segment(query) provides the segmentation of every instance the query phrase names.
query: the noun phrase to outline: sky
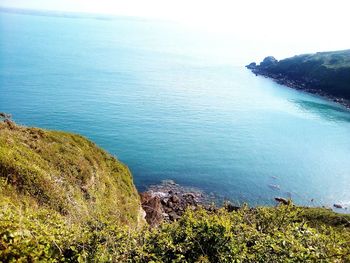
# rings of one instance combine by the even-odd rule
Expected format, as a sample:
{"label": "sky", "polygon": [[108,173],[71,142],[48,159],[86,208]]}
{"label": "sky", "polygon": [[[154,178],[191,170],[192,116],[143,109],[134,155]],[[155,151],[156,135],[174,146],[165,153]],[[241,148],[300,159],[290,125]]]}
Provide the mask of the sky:
{"label": "sky", "polygon": [[9,7],[49,10],[73,12],[81,12],[141,17],[174,21],[199,30],[221,34],[245,41],[258,42],[265,52],[272,52],[280,56],[289,56],[294,54],[333,50],[350,49],[350,39],[349,29],[350,21],[350,1],[344,0],[232,0],[122,0],[1,0],[0,6]]}

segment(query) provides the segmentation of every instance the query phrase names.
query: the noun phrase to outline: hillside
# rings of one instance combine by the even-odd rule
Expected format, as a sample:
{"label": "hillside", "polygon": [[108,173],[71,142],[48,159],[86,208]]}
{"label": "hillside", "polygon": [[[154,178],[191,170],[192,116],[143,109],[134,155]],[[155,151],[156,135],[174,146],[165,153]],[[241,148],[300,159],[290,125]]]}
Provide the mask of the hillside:
{"label": "hillside", "polygon": [[278,61],[273,57],[267,57],[258,65],[254,63],[249,64],[247,67],[257,74],[267,76],[277,80],[280,83],[288,86],[324,96],[330,97],[336,101],[349,105],[348,102],[350,99],[350,50],[342,50],[344,51],[320,52],[313,54],[308,54],[300,55]]}
{"label": "hillside", "polygon": [[12,122],[2,122],[0,126],[0,177],[2,182],[11,194],[1,193],[1,201],[6,197],[8,202],[17,205],[26,203],[32,207],[52,209],[60,214],[70,218],[73,222],[96,217],[100,217],[125,223],[136,222],[138,218],[140,209],[137,192],[134,186],[130,172],[126,166],[88,140],[79,135],[56,131],[51,131],[35,128],[29,128],[16,125]]}
{"label": "hillside", "polygon": [[[142,223],[140,201],[129,170],[126,166],[88,140],[79,135],[68,133],[20,126],[9,120],[0,121],[0,233],[6,237],[6,231],[12,230],[20,235],[24,233],[33,235],[32,231],[49,231],[56,238],[67,231],[73,233],[79,229],[95,222],[107,222],[118,225],[127,225],[134,227]],[[36,247],[37,237],[34,235],[26,241],[29,248],[31,243]],[[44,238],[48,241],[49,237]]]}
{"label": "hillside", "polygon": [[[139,197],[133,184],[131,175],[127,167],[91,142],[79,135],[68,133],[20,126],[9,120],[7,115],[0,114],[0,262],[252,262],[350,262],[350,216],[338,214],[324,208],[301,208],[294,205],[289,201],[274,207],[264,207],[250,208],[246,205],[239,207],[227,206],[223,208],[192,206],[172,222],[163,222],[155,228],[149,228],[141,217]],[[179,202],[173,197],[172,202]]]}

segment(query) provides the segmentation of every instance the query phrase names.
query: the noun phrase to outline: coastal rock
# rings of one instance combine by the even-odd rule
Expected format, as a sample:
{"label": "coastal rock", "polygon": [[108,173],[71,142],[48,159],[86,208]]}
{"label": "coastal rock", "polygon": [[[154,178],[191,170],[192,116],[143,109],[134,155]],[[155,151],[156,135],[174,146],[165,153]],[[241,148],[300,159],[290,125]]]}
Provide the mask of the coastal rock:
{"label": "coastal rock", "polygon": [[172,208],[174,207],[174,203],[170,201],[168,202],[167,203],[167,207]]}
{"label": "coastal rock", "polygon": [[274,200],[284,205],[288,205],[289,204],[289,200],[286,199],[281,197],[277,197],[273,198],[276,199]]}
{"label": "coastal rock", "polygon": [[156,226],[164,220],[167,221],[173,221],[178,220],[185,211],[187,209],[195,210],[199,205],[205,208],[209,207],[210,199],[209,195],[206,195],[201,191],[197,189],[188,187],[183,187],[170,180],[164,180],[161,184],[150,186],[146,192],[140,194],[142,206],[146,213],[146,221],[152,226]]}
{"label": "coastal rock", "polygon": [[228,203],[225,203],[224,208],[229,212],[231,212],[239,210],[241,208],[238,206],[236,206],[230,203],[231,202],[226,202]]}
{"label": "coastal rock", "polygon": [[176,212],[172,211],[172,212],[167,215],[169,215],[169,219],[172,221],[175,221],[179,219],[180,217]]}
{"label": "coastal rock", "polygon": [[335,204],[333,205],[335,208],[342,209],[343,207],[343,206],[339,204]]}
{"label": "coastal rock", "polygon": [[174,203],[178,203],[180,200],[178,196],[177,195],[173,195],[172,197],[171,195],[171,201]]}
{"label": "coastal rock", "polygon": [[11,114],[3,113],[5,112],[0,112],[0,119],[8,120],[11,119]]}
{"label": "coastal rock", "polygon": [[145,192],[147,193],[142,193],[140,194],[141,202],[142,207],[146,214],[145,218],[149,225],[153,227],[158,225],[162,222],[164,217],[163,216],[164,212],[160,197],[159,196],[155,196],[150,193]]}

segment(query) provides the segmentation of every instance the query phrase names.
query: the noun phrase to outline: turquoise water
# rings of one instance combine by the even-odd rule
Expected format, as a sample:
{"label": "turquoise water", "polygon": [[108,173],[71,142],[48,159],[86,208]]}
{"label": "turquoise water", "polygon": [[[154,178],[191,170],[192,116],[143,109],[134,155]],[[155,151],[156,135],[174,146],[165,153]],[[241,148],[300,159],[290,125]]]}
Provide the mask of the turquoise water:
{"label": "turquoise water", "polygon": [[[0,13],[0,111],[12,113],[17,123],[80,133],[91,139],[127,164],[133,173],[136,185],[141,190],[164,179],[172,179],[181,184],[200,188],[219,197],[241,203],[260,204],[274,204],[273,198],[277,196],[292,197],[298,204],[305,204],[326,205],[337,203],[350,206],[350,112],[342,107],[329,101],[284,87],[262,77],[257,77],[246,69],[239,59],[239,50],[234,47],[230,54],[222,55],[223,50],[215,46],[212,39],[173,24],[135,19],[82,19]],[[247,63],[254,59],[245,57]]]}

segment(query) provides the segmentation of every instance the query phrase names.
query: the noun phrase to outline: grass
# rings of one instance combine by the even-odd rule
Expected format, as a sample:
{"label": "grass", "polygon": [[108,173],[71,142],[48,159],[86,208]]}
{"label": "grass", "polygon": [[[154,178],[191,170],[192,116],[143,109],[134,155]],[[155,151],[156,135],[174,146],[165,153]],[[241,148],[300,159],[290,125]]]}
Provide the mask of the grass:
{"label": "grass", "polygon": [[24,200],[32,206],[45,208],[53,210],[75,222],[97,218],[103,218],[126,224],[135,223],[139,220],[140,208],[138,194],[135,188],[130,171],[126,166],[88,140],[79,135],[63,132],[24,127],[11,123],[1,122],[0,127],[0,177],[3,185],[7,185],[7,189],[3,186],[0,195],[0,200],[7,199],[17,205]]}
{"label": "grass", "polygon": [[321,224],[333,227],[342,229],[345,228],[349,229],[350,227],[350,214],[342,214],[336,213],[329,209],[321,208],[308,207],[304,207],[301,211],[300,217],[308,222],[312,226],[316,227]]}
{"label": "grass", "polygon": [[306,208],[296,207],[292,203],[275,207],[259,207],[252,209],[246,206],[236,211],[229,212],[222,208],[213,213],[200,208],[195,211],[189,210],[176,222],[162,224],[157,228],[148,228],[140,217],[140,209],[139,198],[130,173],[126,166],[82,136],[74,134],[19,126],[10,121],[0,122],[0,262],[204,262],[350,262],[350,215],[342,215],[323,208]]}

